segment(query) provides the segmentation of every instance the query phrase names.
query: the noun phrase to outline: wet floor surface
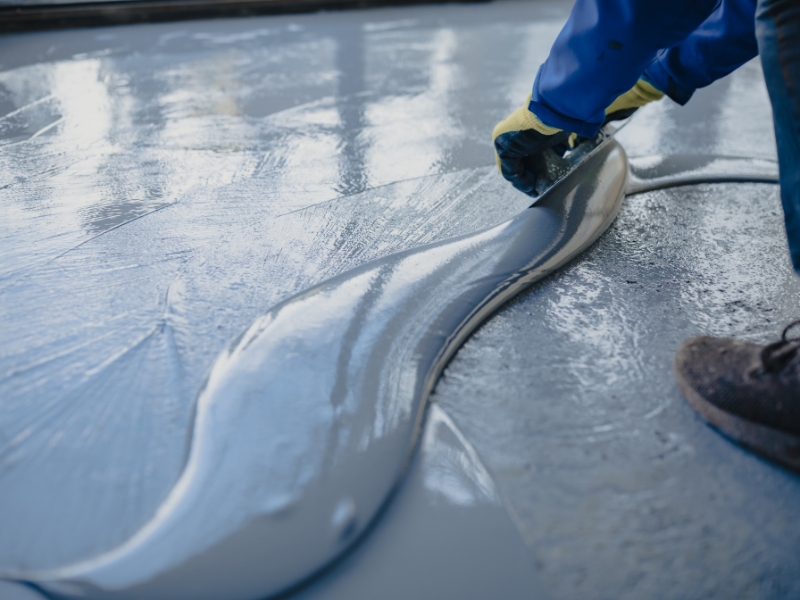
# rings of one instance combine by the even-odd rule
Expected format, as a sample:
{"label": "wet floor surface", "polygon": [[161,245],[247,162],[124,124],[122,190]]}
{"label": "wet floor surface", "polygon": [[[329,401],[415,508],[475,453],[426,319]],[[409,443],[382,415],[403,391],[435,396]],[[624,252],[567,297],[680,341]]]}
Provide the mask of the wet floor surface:
{"label": "wet floor surface", "polygon": [[[778,338],[783,326],[798,317],[800,286],[789,261],[777,185],[721,184],[678,188],[630,196],[609,232],[577,261],[515,300],[472,337],[446,370],[434,397],[472,441],[520,517],[528,543],[554,598],[791,598],[800,594],[800,531],[796,527],[800,481],[797,476],[761,460],[726,440],[703,422],[683,400],[671,373],[674,354],[683,338],[702,334],[732,336],[762,342]],[[757,61],[696,95],[685,108],[665,103],[648,108],[617,136],[631,157],[652,154],[720,154],[774,158],[769,106]]]}
{"label": "wet floor surface", "polygon": [[798,477],[748,454],[705,425],[682,398],[672,376],[672,360],[681,340],[692,335],[711,334],[766,341],[796,315],[800,286],[785,255],[779,199],[774,187],[750,184],[701,186],[630,196],[611,230],[579,260],[513,302],[480,330],[457,355],[437,387],[436,398],[475,445],[524,524],[524,532],[553,595],[558,598],[792,598],[800,594],[800,531],[795,527],[800,489]]}
{"label": "wet floor surface", "polygon": [[[505,220],[527,204],[494,176],[486,133],[524,86],[497,98],[463,92],[510,85],[496,70],[499,59],[479,60],[496,35],[514,33],[520,55],[538,47],[540,59],[555,34],[554,21],[517,23],[517,8],[502,10],[497,23],[484,24],[485,17],[449,8],[187,23],[5,37],[1,81],[4,106],[2,160],[4,229],[0,295],[3,314],[2,393],[3,485],[10,492],[0,499],[2,538],[14,542],[0,546],[0,563],[13,568],[47,568],[96,554],[123,541],[148,518],[170,490],[182,468],[195,397],[203,377],[220,351],[258,315],[287,296],[373,258]],[[547,6],[524,9],[533,16],[552,13]],[[482,190],[507,201],[486,204]]]}
{"label": "wet floor surface", "polygon": [[[3,228],[0,256],[0,396],[0,540],[2,569],[49,568],[94,555],[123,541],[152,515],[180,474],[197,387],[218,353],[258,315],[288,296],[373,258],[501,222],[528,204],[495,173],[488,136],[494,124],[522,101],[569,8],[567,3],[502,3],[167,24],[30,34],[0,38],[0,194]],[[457,354],[437,388],[436,398],[473,443],[516,513],[542,575],[555,597],[796,597],[800,592],[800,538],[795,527],[798,479],[745,453],[703,425],[682,400],[671,377],[671,355],[685,336],[709,332],[765,340],[796,315],[798,286],[788,262],[775,186],[728,184],[654,192],[628,198],[616,225],[583,257],[499,313]],[[693,153],[775,158],[769,107],[758,64],[754,63],[701,92],[684,108],[664,102],[646,109],[618,136],[630,155]]]}

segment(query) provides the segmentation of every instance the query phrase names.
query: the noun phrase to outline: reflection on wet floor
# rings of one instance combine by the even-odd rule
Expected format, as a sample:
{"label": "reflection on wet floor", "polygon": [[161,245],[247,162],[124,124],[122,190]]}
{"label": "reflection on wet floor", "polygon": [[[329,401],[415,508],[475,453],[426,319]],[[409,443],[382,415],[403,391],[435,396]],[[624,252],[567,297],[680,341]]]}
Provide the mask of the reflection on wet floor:
{"label": "reflection on wet floor", "polygon": [[[86,582],[90,590],[77,596],[102,600],[109,596],[89,593],[94,589],[123,589],[130,595],[159,599],[229,598],[247,600],[280,592],[330,562],[369,525],[404,473],[428,396],[446,362],[476,325],[523,285],[544,276],[590,245],[613,221],[624,199],[627,166],[621,146],[606,137],[596,144],[587,141],[569,157],[574,170],[539,203],[500,225],[377,260],[302,292],[260,316],[216,359],[197,397],[190,449],[184,472],[154,516],[130,541],[87,565],[72,566],[67,573],[30,576],[45,589],[59,591],[64,584]],[[507,569],[482,553],[471,555],[494,580]],[[495,551],[518,549],[522,539],[497,532]],[[510,582],[503,597],[531,598],[530,590]],[[446,576],[430,584],[453,590],[460,588]],[[453,503],[458,520],[480,521],[480,514],[466,515]],[[468,568],[453,552],[447,561],[458,570]],[[165,593],[165,580],[181,580],[180,589]],[[409,558],[422,559],[421,550],[400,546]],[[419,524],[424,515],[410,514],[405,528]],[[231,557],[235,557],[236,571],[230,571]],[[429,553],[422,562],[437,560]]]}
{"label": "reflection on wet floor", "polygon": [[[184,464],[186,436],[199,383],[222,348],[265,309],[296,292],[376,257],[502,221],[526,206],[528,200],[501,182],[494,169],[488,136],[494,123],[522,101],[569,8],[569,2],[509,3],[467,6],[424,7],[299,16],[190,22],[5,36],[0,40],[0,327],[0,488],[0,567],[7,569],[52,567],[96,554],[121,542],[146,521],[172,487]],[[455,359],[437,394],[498,477],[501,491],[511,499],[548,583],[562,597],[682,597],[702,595],[736,596],[757,585],[765,598],[797,596],[799,541],[789,535],[797,481],[731,446],[695,420],[672,384],[668,360],[681,337],[701,331],[741,333],[761,338],[791,317],[795,280],[788,276],[775,192],[764,185],[656,192],[630,199],[618,225],[590,255],[498,315]],[[775,157],[769,108],[758,63],[701,92],[683,109],[667,102],[649,106],[618,136],[630,155],[696,153]],[[565,376],[542,387],[542,373]]]}
{"label": "reflection on wet floor", "polygon": [[[3,488],[13,491],[0,498],[0,537],[13,542],[0,546],[0,566],[53,567],[93,555],[120,543],[147,520],[169,491],[182,468],[192,409],[200,382],[219,352],[260,313],[288,296],[369,259],[502,221],[528,204],[494,175],[488,131],[529,86],[509,65],[501,69],[509,50],[533,67],[545,54],[565,13],[564,5],[442,7],[152,25],[7,36],[0,42],[15,51],[1,52],[0,96],[8,109],[0,154],[4,236],[0,272],[4,348],[2,358]],[[499,55],[494,41],[504,38],[506,51]]]}

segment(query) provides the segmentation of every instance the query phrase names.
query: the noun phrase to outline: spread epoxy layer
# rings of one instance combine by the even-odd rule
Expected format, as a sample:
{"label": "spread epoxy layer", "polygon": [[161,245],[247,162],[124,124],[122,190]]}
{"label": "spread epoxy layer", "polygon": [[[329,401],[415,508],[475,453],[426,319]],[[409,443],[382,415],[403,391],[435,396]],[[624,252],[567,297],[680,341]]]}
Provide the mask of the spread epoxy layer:
{"label": "spread epoxy layer", "polygon": [[[596,238],[614,218],[625,189],[626,162],[619,146],[608,141],[539,202],[512,221],[486,231],[383,259],[333,280],[279,306],[256,322],[215,366],[200,396],[191,456],[184,475],[152,521],[120,548],[93,561],[35,580],[60,594],[96,597],[254,597],[282,590],[320,568],[347,547],[374,515],[400,477],[413,442],[420,411],[444,364],[470,332],[504,300],[568,260]],[[645,165],[668,163],[657,172],[639,166],[635,190],[673,185],[697,174],[697,161],[646,160]],[[723,178],[727,172],[705,169],[701,176]]]}
{"label": "spread epoxy layer", "polygon": [[744,182],[759,183],[778,183],[778,166],[775,161],[764,159],[707,155],[675,155],[663,156],[658,155],[632,158],[630,162],[630,177],[626,191],[627,195],[685,185],[694,185],[702,183],[740,183]]}
{"label": "spread epoxy layer", "polygon": [[[505,222],[528,206],[528,198],[506,185],[493,168],[488,133],[529,84],[508,78],[522,63],[532,70],[545,55],[570,7],[564,3],[437,6],[267,18],[213,20],[2,36],[0,40],[0,314],[0,541],[0,572],[48,571],[98,556],[122,544],[151,519],[183,471],[197,392],[216,356],[260,314],[301,291],[373,259]],[[489,43],[500,34],[504,40],[502,51]],[[490,58],[516,56],[514,66]]]}
{"label": "spread epoxy layer", "polygon": [[[299,18],[216,21],[5,37],[0,108],[8,113],[3,128],[3,244],[3,266],[48,265],[31,269],[18,281],[3,280],[2,428],[2,497],[0,501],[0,562],[5,569],[49,569],[100,554],[121,543],[149,519],[180,473],[193,399],[204,373],[228,341],[266,308],[296,292],[372,258],[486,227],[521,211],[525,198],[503,183],[492,166],[486,132],[524,97],[533,74],[567,12],[539,3],[502,3],[311,16]],[[746,136],[748,153],[769,157],[772,151],[769,107],[757,63],[700,92],[687,107],[648,106],[621,135],[631,154],[682,153],[739,154]],[[107,228],[165,204],[173,204],[112,231]],[[91,90],[95,104],[80,103],[74,89]],[[319,150],[311,164],[299,160],[309,146]],[[482,419],[495,431],[500,411]],[[506,375],[497,390],[518,389]],[[413,114],[413,130],[396,114]],[[444,137],[431,124],[447,123]]]}
{"label": "spread epoxy layer", "polygon": [[94,598],[116,597],[246,599],[276,593],[314,572],[343,551],[370,521],[402,474],[416,435],[425,401],[445,363],[469,334],[504,301],[574,257],[598,237],[613,220],[623,199],[628,167],[623,150],[607,138],[572,154],[577,166],[533,206],[510,221],[484,231],[398,254],[365,265],[283,302],[255,321],[215,363],[200,393],[189,458],[183,474],[152,520],[122,546],[93,560],[48,573],[31,573],[25,578],[59,593]]}
{"label": "spread epoxy layer", "polygon": [[[214,20],[3,36],[0,40],[1,200],[0,301],[2,340],[0,366],[0,568],[5,572],[51,570],[104,553],[125,542],[151,518],[183,470],[196,393],[216,356],[260,313],[298,292],[373,259],[502,223],[525,208],[527,198],[506,184],[493,168],[488,131],[521,101],[570,8],[570,2],[499,2],[490,4],[422,7],[272,18]],[[772,151],[771,131],[756,126],[770,115],[758,65],[700,92],[687,107],[650,106],[618,138],[630,155],[668,153],[740,154],[744,126],[750,152],[768,157]],[[725,118],[745,106],[747,117],[728,127]],[[692,112],[710,94],[709,110]],[[678,126],[679,138],[663,133]]]}
{"label": "spread epoxy layer", "polygon": [[358,600],[378,597],[382,600],[496,598],[507,600],[544,600],[550,597],[536,575],[529,552],[509,515],[492,478],[473,449],[442,408],[433,403],[428,409],[418,450],[410,463],[409,471],[384,513],[352,552],[309,585],[288,596],[292,600]]}

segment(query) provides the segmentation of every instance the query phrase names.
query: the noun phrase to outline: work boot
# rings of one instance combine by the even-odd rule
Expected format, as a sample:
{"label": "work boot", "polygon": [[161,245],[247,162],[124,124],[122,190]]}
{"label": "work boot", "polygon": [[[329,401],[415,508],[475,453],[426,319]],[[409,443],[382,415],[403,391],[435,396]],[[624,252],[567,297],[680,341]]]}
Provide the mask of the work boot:
{"label": "work boot", "polygon": [[676,354],[674,370],[679,387],[689,404],[713,426],[730,438],[764,457],[800,472],[800,338],[788,338],[789,330],[800,324],[797,320],[785,329],[780,341],[765,346],[729,338],[697,337],[684,341]]}

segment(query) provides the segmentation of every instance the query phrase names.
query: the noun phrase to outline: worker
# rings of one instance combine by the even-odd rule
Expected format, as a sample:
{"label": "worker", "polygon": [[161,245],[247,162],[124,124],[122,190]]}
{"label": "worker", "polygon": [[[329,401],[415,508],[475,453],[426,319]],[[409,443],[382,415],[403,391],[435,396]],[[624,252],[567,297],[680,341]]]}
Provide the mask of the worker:
{"label": "worker", "polygon": [[[800,1],[788,0],[577,0],[568,19],[536,75],[531,94],[523,105],[495,127],[493,137],[498,165],[504,177],[519,190],[536,197],[536,176],[547,148],[563,148],[572,136],[594,137],[605,122],[627,117],[646,104],[666,96],[683,106],[696,90],[723,77],[759,54],[772,107],[779,162],[781,197],[790,254],[794,268],[800,275]],[[779,341],[765,346],[729,338],[697,337],[682,342],[673,366],[679,387],[692,407],[721,432],[765,457],[800,472],[800,337],[790,335],[800,328],[800,321],[790,324]]]}

